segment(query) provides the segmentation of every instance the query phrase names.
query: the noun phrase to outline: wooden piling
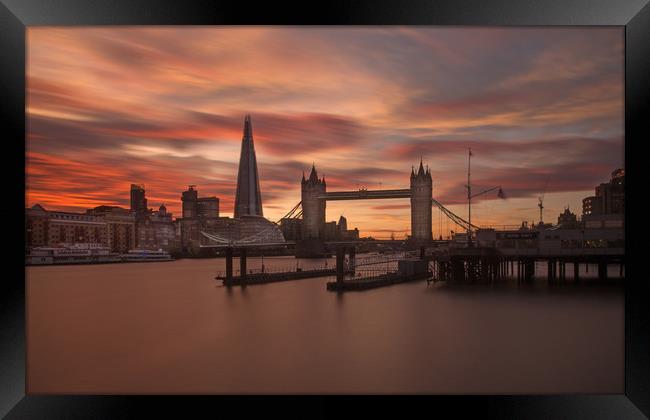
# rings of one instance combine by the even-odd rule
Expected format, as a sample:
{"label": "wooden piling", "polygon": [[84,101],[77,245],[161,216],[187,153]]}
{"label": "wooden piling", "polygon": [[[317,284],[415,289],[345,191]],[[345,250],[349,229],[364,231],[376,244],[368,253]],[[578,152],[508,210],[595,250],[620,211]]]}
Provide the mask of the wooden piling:
{"label": "wooden piling", "polygon": [[535,264],[534,260],[530,259],[526,261],[527,269],[526,281],[531,281],[534,279],[535,269]]}
{"label": "wooden piling", "polygon": [[226,283],[227,285],[231,285],[233,277],[233,248],[229,247],[227,248],[226,249]]}
{"label": "wooden piling", "polygon": [[607,262],[601,259],[598,263],[598,276],[599,280],[604,281],[608,280],[607,279]]}
{"label": "wooden piling", "polygon": [[344,280],[344,266],[345,250],[344,246],[339,245],[336,249],[336,279],[337,283],[342,283]]}
{"label": "wooden piling", "polygon": [[247,249],[243,247],[241,248],[240,249],[240,275],[242,283],[243,284],[247,283],[246,282],[246,278],[247,274],[246,275],[247,265]]}
{"label": "wooden piling", "polygon": [[356,248],[352,245],[349,250],[349,265],[348,269],[354,271],[356,267]]}

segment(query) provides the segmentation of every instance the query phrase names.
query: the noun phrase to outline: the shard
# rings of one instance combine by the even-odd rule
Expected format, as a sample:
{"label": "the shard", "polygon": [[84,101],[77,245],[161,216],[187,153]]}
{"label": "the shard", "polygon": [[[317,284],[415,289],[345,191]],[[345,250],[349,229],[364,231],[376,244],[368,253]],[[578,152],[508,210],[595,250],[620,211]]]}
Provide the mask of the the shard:
{"label": "the shard", "polygon": [[234,217],[237,218],[248,215],[263,216],[261,196],[255,150],[254,148],[252,127],[250,114],[245,116],[238,176],[235,202]]}

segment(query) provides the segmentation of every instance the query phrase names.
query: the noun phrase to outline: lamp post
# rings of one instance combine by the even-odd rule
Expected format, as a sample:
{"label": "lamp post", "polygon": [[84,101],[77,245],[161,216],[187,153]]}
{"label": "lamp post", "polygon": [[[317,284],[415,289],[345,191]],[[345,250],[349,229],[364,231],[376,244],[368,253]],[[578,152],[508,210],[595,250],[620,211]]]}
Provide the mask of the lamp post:
{"label": "lamp post", "polygon": [[472,234],[471,211],[471,199],[492,191],[498,188],[499,189],[498,194],[498,198],[505,198],[505,194],[500,186],[493,187],[472,195],[470,176],[471,160],[472,152],[470,147],[468,150],[468,167],[467,182],[466,189],[467,187],[468,210],[468,224],[467,229],[468,243],[468,247],[472,247]]}

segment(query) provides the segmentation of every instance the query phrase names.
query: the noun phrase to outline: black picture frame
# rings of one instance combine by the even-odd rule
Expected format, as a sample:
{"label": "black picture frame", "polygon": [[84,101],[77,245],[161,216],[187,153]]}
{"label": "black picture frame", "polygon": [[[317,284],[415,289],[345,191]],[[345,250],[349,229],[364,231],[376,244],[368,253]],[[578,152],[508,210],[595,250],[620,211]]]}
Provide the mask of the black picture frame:
{"label": "black picture frame", "polygon": [[[641,195],[630,194],[637,179],[641,179],[644,142],[648,141],[650,90],[650,7],[647,0],[612,1],[604,0],[494,0],[327,1],[319,3],[287,4],[226,1],[116,0],[91,1],[77,0],[0,0],[0,88],[3,148],[1,168],[4,172],[3,201],[0,211],[4,227],[3,274],[0,281],[0,415],[9,418],[142,418],[164,413],[184,418],[195,417],[202,410],[211,417],[230,411],[238,416],[274,412],[314,417],[320,412],[330,416],[379,414],[403,417],[408,411],[423,410],[426,416],[446,411],[459,415],[473,413],[496,418],[576,418],[650,418],[650,317],[648,309],[648,282],[636,260],[644,248]],[[26,396],[24,252],[22,246],[25,197],[24,185],[25,161],[25,30],[27,26],[54,25],[120,25],[161,24],[221,25],[225,24],[358,25],[617,25],[625,27],[625,162],[627,176],[626,209],[625,352],[625,393],[615,395],[558,395],[536,396],[516,395],[385,397],[363,397],[309,396],[300,398],[212,396]]]}

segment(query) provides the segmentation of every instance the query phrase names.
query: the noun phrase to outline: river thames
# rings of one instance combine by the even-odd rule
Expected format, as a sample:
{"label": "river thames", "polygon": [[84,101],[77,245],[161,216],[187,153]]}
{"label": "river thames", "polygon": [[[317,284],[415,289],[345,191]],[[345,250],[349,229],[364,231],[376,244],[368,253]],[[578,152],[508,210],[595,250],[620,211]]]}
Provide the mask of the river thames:
{"label": "river thames", "polygon": [[[324,289],[331,277],[227,288],[213,277],[226,266],[223,259],[184,259],[171,262],[131,263],[92,265],[27,267],[27,384],[29,393],[111,394],[150,393],[228,393],[477,393],[481,394],[546,393],[624,393],[624,294],[622,284],[602,286],[570,285],[548,287],[543,280],[530,285],[457,286],[421,281],[360,292],[337,294]],[[295,268],[297,261],[292,257],[265,257],[264,264],[268,271]],[[322,266],[325,260],[300,260],[301,268]],[[249,269],[261,266],[261,258],[248,258]]]}

